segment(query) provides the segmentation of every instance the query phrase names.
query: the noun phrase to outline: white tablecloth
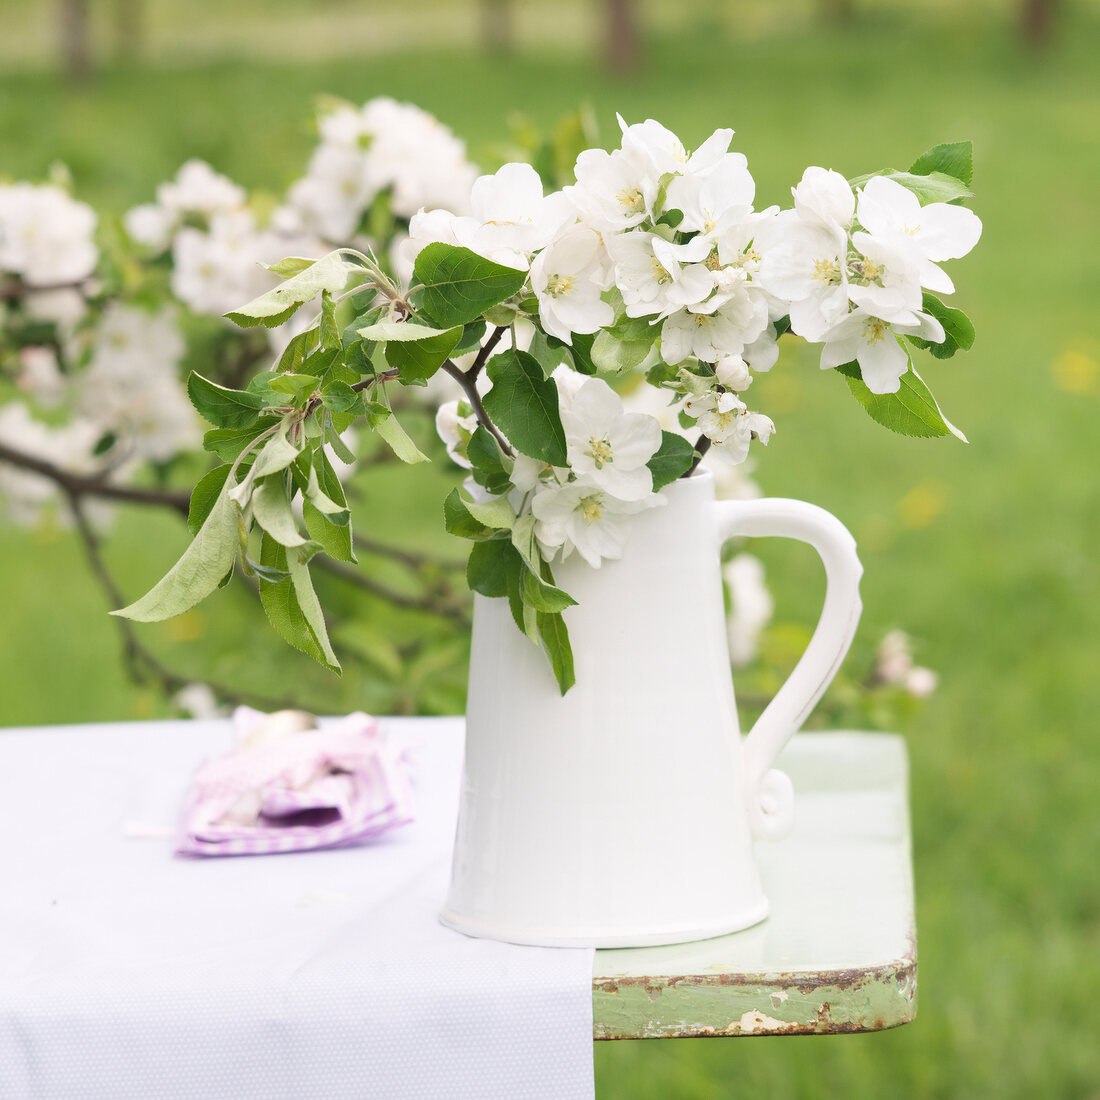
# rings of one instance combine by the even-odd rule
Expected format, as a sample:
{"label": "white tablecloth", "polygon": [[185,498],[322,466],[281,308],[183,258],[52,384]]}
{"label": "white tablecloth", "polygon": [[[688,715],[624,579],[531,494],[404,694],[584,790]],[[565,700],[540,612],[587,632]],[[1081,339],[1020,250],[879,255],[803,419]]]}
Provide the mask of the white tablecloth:
{"label": "white tablecloth", "polygon": [[200,759],[230,747],[229,723],[139,723],[0,732],[0,1098],[12,1100],[313,1100],[476,1098],[568,1100],[593,1097],[591,951],[529,948],[471,939],[442,927],[436,918],[447,884],[461,761],[461,722],[405,720],[386,724],[392,735],[418,745],[418,821],[367,847],[311,853],[202,860],[172,857],[169,839],[135,839],[125,826],[172,825],[189,776]]}

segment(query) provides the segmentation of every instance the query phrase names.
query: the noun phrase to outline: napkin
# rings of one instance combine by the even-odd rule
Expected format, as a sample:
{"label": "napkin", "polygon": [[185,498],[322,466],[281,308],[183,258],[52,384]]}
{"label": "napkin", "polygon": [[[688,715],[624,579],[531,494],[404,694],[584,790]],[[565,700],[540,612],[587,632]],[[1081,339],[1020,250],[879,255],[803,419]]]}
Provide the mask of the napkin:
{"label": "napkin", "polygon": [[315,718],[300,711],[282,711],[269,715],[241,706],[232,715],[238,743],[233,751],[204,763],[194,776],[184,807],[181,833],[176,850],[178,854],[205,856],[254,855],[326,848],[366,842],[415,818],[407,755],[390,746],[373,718],[359,711],[319,728]]}

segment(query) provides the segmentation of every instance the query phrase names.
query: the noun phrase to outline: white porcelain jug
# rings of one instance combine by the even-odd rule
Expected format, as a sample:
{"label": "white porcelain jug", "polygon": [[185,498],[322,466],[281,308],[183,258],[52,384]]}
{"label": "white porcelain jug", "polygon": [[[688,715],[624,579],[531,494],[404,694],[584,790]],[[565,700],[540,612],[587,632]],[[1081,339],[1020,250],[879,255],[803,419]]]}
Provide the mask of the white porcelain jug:
{"label": "white porcelain jug", "polygon": [[[768,909],[753,856],[752,836],[779,837],[790,827],[793,797],[789,779],[770,766],[831,681],[850,645],[860,613],[858,584],[862,571],[851,535],[836,518],[811,503],[782,499],[715,502],[712,475],[702,470],[663,489],[668,505],[637,515],[621,559],[594,570],[576,556],[555,567],[556,582],[579,602],[564,613],[574,650],[576,685],[562,697],[544,655],[518,633],[505,600],[475,598],[464,773],[450,893],[440,919],[469,935],[526,944],[611,947],[685,942],[739,930],[762,920]],[[824,561],[828,586],[821,620],[801,661],[745,739],[739,733],[724,622],[719,548],[731,536],[786,536],[811,543]]]}

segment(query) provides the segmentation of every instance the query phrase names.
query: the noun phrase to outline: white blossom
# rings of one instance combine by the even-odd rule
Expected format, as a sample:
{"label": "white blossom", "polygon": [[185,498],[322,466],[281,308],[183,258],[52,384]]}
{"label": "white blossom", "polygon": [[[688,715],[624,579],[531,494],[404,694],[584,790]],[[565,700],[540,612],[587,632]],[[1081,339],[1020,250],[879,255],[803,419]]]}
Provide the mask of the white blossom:
{"label": "white blossom", "polygon": [[855,360],[859,364],[863,381],[872,393],[881,394],[898,392],[901,377],[908,368],[908,354],[898,341],[898,334],[912,334],[935,343],[942,342],[945,336],[942,326],[934,317],[921,313],[915,314],[912,325],[892,324],[857,308],[824,334],[820,369],[830,369]]}
{"label": "white blossom", "polygon": [[747,284],[737,292],[673,314],[665,320],[661,337],[661,353],[666,363],[677,364],[689,356],[693,356],[704,362],[713,363],[733,355],[741,355],[746,346],[752,344],[762,336],[768,325],[768,305],[763,295],[756,293]]}
{"label": "white blossom", "polygon": [[612,324],[615,318],[611,306],[602,300],[601,292],[607,288],[608,281],[600,235],[591,230],[579,229],[567,234],[543,250],[532,263],[530,284],[539,301],[539,315],[543,330],[571,346],[573,334],[591,334]]}
{"label": "white blossom", "polygon": [[91,275],[98,260],[98,251],[93,240],[97,219],[91,207],[74,200],[58,186],[21,183],[0,186],[0,271],[16,275],[29,286],[51,287],[56,285],[81,282]]}
{"label": "white blossom", "polygon": [[681,245],[674,244],[655,234],[637,231],[606,237],[606,245],[614,265],[614,281],[623,298],[626,314],[631,317],[665,316],[683,307],[700,303],[711,293],[714,283],[711,273],[702,262],[710,252],[710,241],[698,238]]}
{"label": "white blossom", "polygon": [[471,469],[472,463],[458,450],[465,447],[477,426],[477,419],[469,405],[456,399],[440,404],[435,419],[436,432],[445,445],[449,456],[460,467]]}
{"label": "white blossom", "polygon": [[625,412],[620,398],[608,384],[599,378],[590,378],[581,385],[569,404],[561,409],[561,420],[565,433],[570,467],[579,477],[620,501],[638,501],[652,494],[652,474],[646,464],[661,446],[661,427],[655,418],[642,414]]}
{"label": "white blossom", "polygon": [[599,568],[603,559],[619,559],[629,534],[632,516],[643,510],[665,503],[665,498],[654,492],[639,500],[624,501],[614,497],[585,477],[563,485],[555,483],[544,484],[534,495],[530,508],[536,518],[535,535],[545,559],[550,561],[559,550],[563,561],[575,550],[592,568]]}
{"label": "white blossom", "polygon": [[186,348],[170,307],[153,314],[142,309],[115,303],[108,307],[97,331],[90,364],[79,383],[81,412],[104,433],[117,433],[121,454],[156,461],[165,461],[182,451],[197,447],[202,437],[198,420],[179,379],[178,364]]}
{"label": "white blossom", "polygon": [[857,209],[858,221],[869,233],[888,241],[898,249],[909,253],[919,267],[919,281],[928,289],[942,293],[954,293],[953,282],[934,262],[965,256],[978,242],[982,228],[980,220],[971,210],[947,203],[936,202],[921,206],[917,196],[894,180],[879,176],[868,181],[860,191]]}
{"label": "white blossom", "polygon": [[731,664],[735,667],[743,667],[751,663],[758,655],[760,634],[771,620],[774,610],[774,603],[765,583],[765,575],[762,563],[750,553],[740,553],[723,565],[722,571],[730,596],[730,609],[726,621]]}

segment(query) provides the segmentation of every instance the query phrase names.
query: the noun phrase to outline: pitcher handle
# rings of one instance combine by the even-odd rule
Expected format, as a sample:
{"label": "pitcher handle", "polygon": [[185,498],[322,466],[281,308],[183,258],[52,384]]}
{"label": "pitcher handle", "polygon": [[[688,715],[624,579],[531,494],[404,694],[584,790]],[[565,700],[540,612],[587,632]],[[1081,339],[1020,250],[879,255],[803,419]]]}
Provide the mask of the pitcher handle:
{"label": "pitcher handle", "polygon": [[863,571],[852,535],[836,517],[816,505],[793,499],[771,498],[754,500],[715,502],[716,525],[720,544],[735,536],[776,536],[796,539],[810,544],[819,554],[825,567],[827,587],[822,613],[809,645],[788,678],[751,729],[744,743],[745,797],[750,826],[757,837],[775,839],[785,834],[793,822],[793,788],[788,775],[771,767],[781,750],[801,725],[836,674],[852,642],[862,609],[858,584]]}

